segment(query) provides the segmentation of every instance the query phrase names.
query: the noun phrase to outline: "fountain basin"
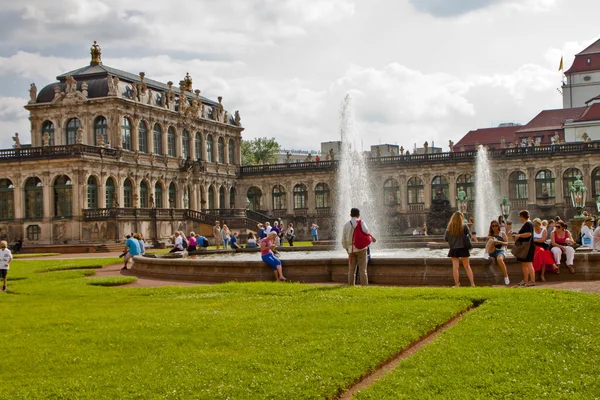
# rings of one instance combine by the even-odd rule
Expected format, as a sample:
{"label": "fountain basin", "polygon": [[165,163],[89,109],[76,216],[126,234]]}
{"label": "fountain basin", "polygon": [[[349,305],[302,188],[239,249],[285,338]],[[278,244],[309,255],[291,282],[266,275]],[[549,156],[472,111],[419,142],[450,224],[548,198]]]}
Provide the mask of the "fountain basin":
{"label": "fountain basin", "polygon": [[[244,282],[274,280],[273,272],[260,258],[258,254],[245,253],[242,257],[215,255],[204,256],[197,258],[164,259],[135,256],[132,271],[135,275],[162,279],[190,280],[199,282],[216,283],[233,281]],[[415,248],[413,252],[403,251],[402,257],[396,257],[391,253],[375,253],[367,266],[370,284],[413,286],[444,286],[453,285],[452,266],[449,258],[442,256],[448,250],[431,250],[431,256],[414,256],[429,251]],[[347,283],[348,263],[343,251],[311,252],[311,257],[298,257],[299,253],[292,255],[282,254],[282,261],[284,273],[288,280],[295,282],[320,283]],[[592,253],[577,253],[575,257],[576,274],[570,274],[563,263],[560,274],[546,273],[547,281],[588,280],[600,280],[600,253]],[[485,260],[481,257],[482,251],[474,248],[471,263],[477,285],[503,284],[503,275],[493,260]],[[521,263],[509,255],[506,260],[508,271],[512,282],[519,282],[522,278]],[[462,267],[460,271],[462,285],[469,283]]]}

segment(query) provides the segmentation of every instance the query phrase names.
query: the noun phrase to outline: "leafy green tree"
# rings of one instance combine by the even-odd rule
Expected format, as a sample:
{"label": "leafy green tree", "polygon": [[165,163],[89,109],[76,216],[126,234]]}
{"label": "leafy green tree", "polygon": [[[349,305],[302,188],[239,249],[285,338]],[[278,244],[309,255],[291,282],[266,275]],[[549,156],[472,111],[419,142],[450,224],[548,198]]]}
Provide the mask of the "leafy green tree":
{"label": "leafy green tree", "polygon": [[270,164],[275,162],[277,152],[279,151],[280,147],[274,138],[269,139],[265,137],[266,138],[257,138],[250,141],[242,141],[242,165],[263,164]]}

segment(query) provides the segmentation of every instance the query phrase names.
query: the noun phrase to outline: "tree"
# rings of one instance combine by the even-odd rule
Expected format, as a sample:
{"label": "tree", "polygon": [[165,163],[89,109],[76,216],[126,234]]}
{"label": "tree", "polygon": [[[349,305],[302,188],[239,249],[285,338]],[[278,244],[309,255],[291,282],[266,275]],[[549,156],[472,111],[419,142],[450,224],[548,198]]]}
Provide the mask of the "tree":
{"label": "tree", "polygon": [[263,164],[270,164],[275,162],[276,158],[276,154],[280,148],[274,137],[270,139],[266,138],[257,138],[250,141],[242,141],[242,165]]}

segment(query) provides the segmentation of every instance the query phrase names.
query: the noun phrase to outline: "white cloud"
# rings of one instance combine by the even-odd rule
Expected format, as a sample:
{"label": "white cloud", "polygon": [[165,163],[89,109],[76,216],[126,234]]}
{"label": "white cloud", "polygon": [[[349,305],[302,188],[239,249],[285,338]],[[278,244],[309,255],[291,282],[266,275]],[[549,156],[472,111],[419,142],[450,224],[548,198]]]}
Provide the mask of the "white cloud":
{"label": "white cloud", "polygon": [[30,143],[30,125],[28,119],[29,113],[23,107],[27,104],[27,100],[23,98],[7,97],[0,97],[0,148],[11,148],[13,143],[12,138],[15,132],[18,132],[20,137],[21,143]]}

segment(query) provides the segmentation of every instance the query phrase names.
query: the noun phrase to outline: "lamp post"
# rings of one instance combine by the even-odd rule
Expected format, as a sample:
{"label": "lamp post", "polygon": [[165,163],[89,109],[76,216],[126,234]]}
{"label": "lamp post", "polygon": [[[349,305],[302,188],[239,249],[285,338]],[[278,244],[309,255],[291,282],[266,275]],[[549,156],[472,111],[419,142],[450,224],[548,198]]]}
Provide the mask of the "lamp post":
{"label": "lamp post", "polygon": [[588,189],[581,180],[581,176],[577,176],[575,181],[570,189],[570,194],[572,205],[577,211],[577,213],[574,218],[584,218],[583,214],[583,210],[585,206],[586,198]]}
{"label": "lamp post", "polygon": [[510,216],[511,204],[510,202],[505,195],[500,205],[502,214],[504,216],[505,220],[508,220],[509,214]]}

